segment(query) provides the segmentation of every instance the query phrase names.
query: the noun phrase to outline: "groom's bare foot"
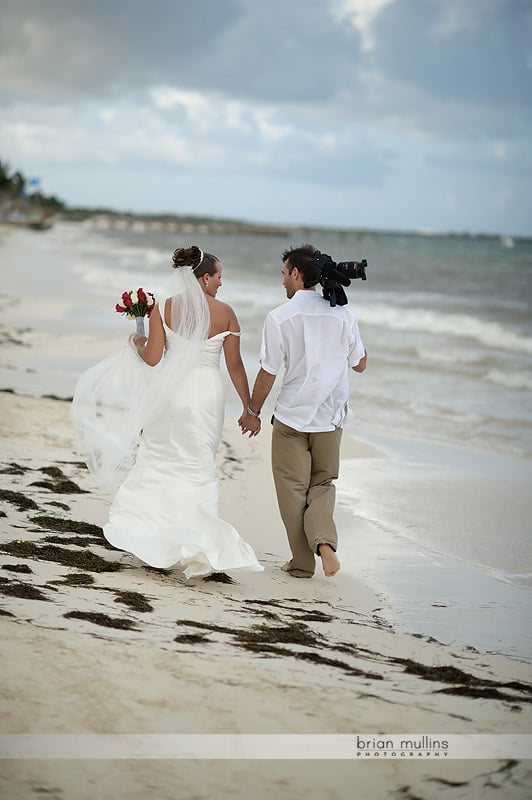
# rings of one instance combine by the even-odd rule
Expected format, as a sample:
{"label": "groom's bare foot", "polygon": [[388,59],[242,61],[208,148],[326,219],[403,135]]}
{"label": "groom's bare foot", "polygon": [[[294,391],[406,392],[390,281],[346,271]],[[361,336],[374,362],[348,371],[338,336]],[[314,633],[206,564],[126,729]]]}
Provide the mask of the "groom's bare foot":
{"label": "groom's bare foot", "polygon": [[280,569],[294,578],[313,578],[313,570],[311,571],[304,570],[292,567],[292,561],[290,561],[281,566]]}
{"label": "groom's bare foot", "polygon": [[340,569],[340,563],[336,554],[332,547],[327,544],[321,544],[319,547],[319,554],[322,561],[322,565],[325,576],[330,577],[335,576]]}

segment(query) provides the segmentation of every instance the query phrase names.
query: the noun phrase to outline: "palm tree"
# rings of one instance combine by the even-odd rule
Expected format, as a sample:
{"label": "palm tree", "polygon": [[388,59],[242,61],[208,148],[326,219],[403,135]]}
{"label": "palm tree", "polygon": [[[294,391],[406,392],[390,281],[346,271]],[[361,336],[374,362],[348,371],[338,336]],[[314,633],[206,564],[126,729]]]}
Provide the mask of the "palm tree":
{"label": "palm tree", "polygon": [[13,194],[18,197],[23,196],[25,192],[27,181],[23,174],[19,171],[14,173],[11,179]]}
{"label": "palm tree", "polygon": [[11,184],[11,179],[9,175],[10,168],[8,163],[0,160],[0,192],[9,189]]}
{"label": "palm tree", "polygon": [[18,223],[35,225],[34,218],[39,215],[38,223],[48,227],[48,218],[65,209],[65,204],[55,196],[48,196],[39,191],[26,195],[28,184],[27,178],[18,170],[12,173],[7,161],[0,160],[0,218],[10,221],[12,217]]}

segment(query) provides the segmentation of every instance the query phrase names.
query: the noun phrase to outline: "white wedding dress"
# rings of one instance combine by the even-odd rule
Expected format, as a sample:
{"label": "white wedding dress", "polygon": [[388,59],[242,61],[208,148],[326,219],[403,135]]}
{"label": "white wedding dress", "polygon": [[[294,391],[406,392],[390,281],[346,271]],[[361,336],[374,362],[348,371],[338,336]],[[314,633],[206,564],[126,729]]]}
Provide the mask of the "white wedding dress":
{"label": "white wedding dress", "polygon": [[[199,343],[194,366],[181,376],[171,392],[165,391],[167,402],[144,426],[135,465],[119,488],[110,510],[109,521],[103,528],[105,537],[113,546],[132,553],[144,562],[154,567],[167,568],[177,564],[185,566],[184,574],[188,578],[234,569],[263,571],[252,549],[231,525],[218,517],[218,484],[216,458],[224,417],[224,391],[219,368],[220,356],[225,337],[233,334],[227,331]],[[189,344],[165,325],[167,348],[162,369],[157,379],[168,388],[174,362],[182,360],[182,349]]]}
{"label": "white wedding dress", "polygon": [[99,487],[105,491],[118,489],[110,510],[109,521],[103,528],[105,537],[113,546],[131,553],[150,566],[164,568],[181,565],[187,578],[232,570],[263,571],[252,548],[240,536],[233,526],[218,517],[218,485],[216,459],[224,418],[224,392],[220,371],[220,356],[226,336],[237,335],[227,330],[208,339],[210,316],[207,302],[192,271],[182,268],[174,270],[174,294],[171,299],[171,328],[164,323],[166,342],[164,357],[156,368],[149,367],[141,358],[131,342],[119,352],[92,367],[80,376],[74,393],[72,417],[78,448]]}

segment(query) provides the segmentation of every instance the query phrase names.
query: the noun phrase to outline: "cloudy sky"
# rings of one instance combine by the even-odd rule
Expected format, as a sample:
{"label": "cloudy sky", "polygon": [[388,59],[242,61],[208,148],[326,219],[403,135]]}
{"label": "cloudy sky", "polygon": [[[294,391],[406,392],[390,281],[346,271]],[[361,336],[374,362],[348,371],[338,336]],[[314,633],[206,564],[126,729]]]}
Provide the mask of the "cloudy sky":
{"label": "cloudy sky", "polygon": [[44,192],[57,194],[71,205],[107,206],[123,210],[186,213],[261,221],[399,230],[431,229],[532,235],[532,0],[133,0],[0,0],[0,158],[29,176],[40,176]]}

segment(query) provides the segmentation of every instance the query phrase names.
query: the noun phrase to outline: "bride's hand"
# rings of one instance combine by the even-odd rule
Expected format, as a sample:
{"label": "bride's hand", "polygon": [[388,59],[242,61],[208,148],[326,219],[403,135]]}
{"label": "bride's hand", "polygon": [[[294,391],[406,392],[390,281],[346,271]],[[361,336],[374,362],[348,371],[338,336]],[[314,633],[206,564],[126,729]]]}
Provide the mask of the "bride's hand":
{"label": "bride's hand", "polygon": [[246,412],[244,412],[238,421],[238,423],[241,429],[241,433],[243,434],[249,433],[249,439],[259,434],[261,429],[261,422],[259,418],[253,416]]}
{"label": "bride's hand", "polygon": [[145,346],[148,340],[147,336],[143,336],[136,334],[131,334],[129,338],[130,343],[134,345],[137,349],[141,346]]}

